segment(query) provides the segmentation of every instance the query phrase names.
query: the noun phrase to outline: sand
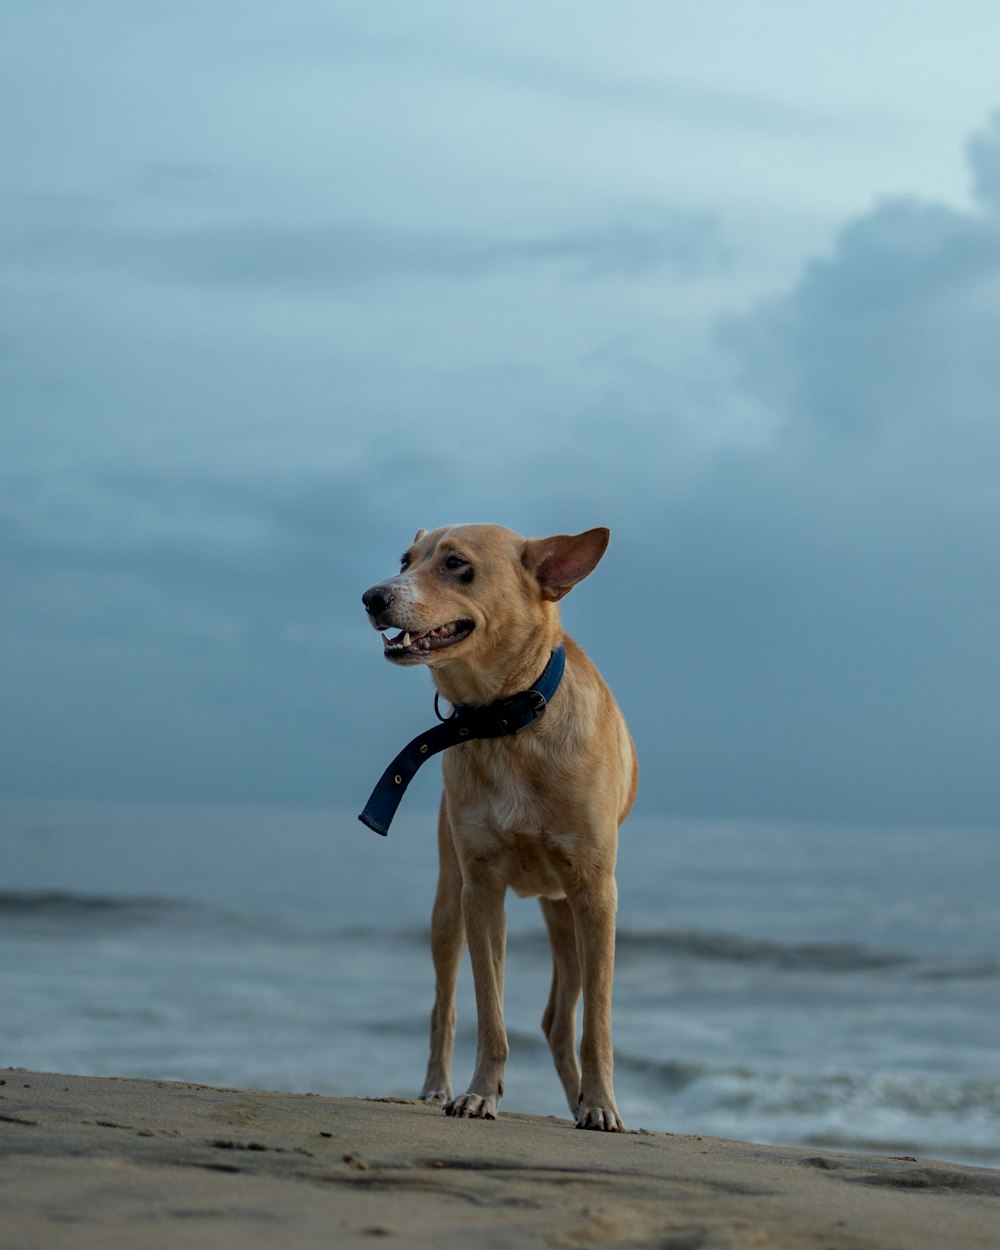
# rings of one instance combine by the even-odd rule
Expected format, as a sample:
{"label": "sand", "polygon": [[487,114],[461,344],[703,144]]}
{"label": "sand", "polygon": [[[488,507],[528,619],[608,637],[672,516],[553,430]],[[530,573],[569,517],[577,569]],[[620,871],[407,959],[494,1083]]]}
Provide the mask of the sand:
{"label": "sand", "polygon": [[0,1077],[0,1245],[5,1250],[206,1248],[419,1247],[648,1247],[663,1250],[775,1247],[804,1250],[1000,1250],[1000,1172],[927,1161],[768,1147],[715,1139],[635,1131],[620,1135],[578,1131],[566,1120],[503,1113],[496,1122],[450,1120],[437,1107],[401,1100],[362,1100],[225,1089],[169,1082],[66,1076],[6,1069]]}

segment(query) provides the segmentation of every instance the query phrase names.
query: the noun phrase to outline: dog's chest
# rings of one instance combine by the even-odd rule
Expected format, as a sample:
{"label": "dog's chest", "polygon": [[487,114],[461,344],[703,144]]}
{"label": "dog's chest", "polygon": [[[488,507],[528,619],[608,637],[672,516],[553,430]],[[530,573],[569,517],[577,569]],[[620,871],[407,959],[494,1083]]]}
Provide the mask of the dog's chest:
{"label": "dog's chest", "polygon": [[501,842],[501,851],[505,877],[509,886],[521,897],[542,897],[552,899],[560,899],[566,897],[566,857],[557,846],[537,835],[517,834]]}
{"label": "dog's chest", "polygon": [[467,827],[459,834],[478,857],[485,859],[510,888],[522,897],[564,898],[567,893],[570,857],[553,836],[537,832],[513,832],[487,826]]}
{"label": "dog's chest", "polygon": [[531,775],[512,765],[505,752],[496,752],[488,769],[447,769],[446,778],[453,818],[453,836],[463,849],[489,864],[515,892],[524,897],[564,898],[572,869],[573,834],[556,828],[546,794]]}

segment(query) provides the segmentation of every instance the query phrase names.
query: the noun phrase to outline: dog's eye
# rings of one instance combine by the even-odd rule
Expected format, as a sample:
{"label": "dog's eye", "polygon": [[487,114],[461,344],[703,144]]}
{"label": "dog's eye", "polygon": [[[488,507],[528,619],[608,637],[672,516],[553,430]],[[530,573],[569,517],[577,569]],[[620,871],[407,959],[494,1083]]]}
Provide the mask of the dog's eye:
{"label": "dog's eye", "polygon": [[453,572],[459,572],[458,580],[465,584],[471,583],[474,579],[475,574],[474,570],[469,561],[462,557],[457,555],[451,555],[444,560],[443,567],[447,570]]}
{"label": "dog's eye", "polygon": [[410,562],[410,558],[408,554],[404,554],[401,558],[400,565],[401,563],[401,572],[405,571],[409,566]]}

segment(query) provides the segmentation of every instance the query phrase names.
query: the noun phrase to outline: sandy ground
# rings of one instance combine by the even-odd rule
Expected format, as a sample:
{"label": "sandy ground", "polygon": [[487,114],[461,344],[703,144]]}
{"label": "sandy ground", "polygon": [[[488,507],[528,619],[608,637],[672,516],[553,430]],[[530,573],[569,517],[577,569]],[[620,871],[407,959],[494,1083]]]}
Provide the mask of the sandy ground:
{"label": "sandy ground", "polygon": [[439,1109],[415,1102],[336,1099],[152,1081],[64,1076],[9,1069],[0,1072],[0,1242],[4,1250],[199,1248],[316,1247],[646,1247],[669,1250],[775,1247],[802,1250],[1000,1250],[1000,1172],[920,1160],[813,1152],[640,1131],[617,1135],[576,1131],[568,1121],[503,1113],[497,1122],[449,1120]]}

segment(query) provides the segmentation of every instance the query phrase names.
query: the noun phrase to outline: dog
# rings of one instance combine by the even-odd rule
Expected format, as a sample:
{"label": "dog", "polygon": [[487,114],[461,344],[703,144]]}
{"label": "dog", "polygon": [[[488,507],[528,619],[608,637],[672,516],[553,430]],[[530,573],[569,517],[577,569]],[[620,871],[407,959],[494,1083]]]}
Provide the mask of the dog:
{"label": "dog", "polygon": [[[617,893],[614,875],[619,827],[633,805],[639,776],[636,752],[622,714],[594,665],[561,628],[557,602],[596,567],[609,543],[607,528],[530,540],[498,525],[463,525],[418,532],[401,560],[401,571],[361,596],[371,624],[382,634],[385,657],[394,664],[428,666],[438,695],[461,712],[478,711],[531,688],[555,656],[564,657],[564,672],[541,717],[514,734],[462,742],[445,751],[438,834],[440,870],[430,932],[437,990],[431,1017],[429,1062],[421,1099],[441,1104],[448,1116],[496,1119],[503,1092],[508,1046],[502,1010],[506,932],[505,890],[539,899],[551,942],[554,975],[542,1025],[577,1128],[623,1132],[612,1084],[611,1008]],[[479,1016],[475,1071],[466,1092],[453,1096],[450,1075],[455,1028],[455,989],[464,945],[469,947]],[[575,1047],[576,1009],[582,991],[584,1007],[579,1063]]]}

